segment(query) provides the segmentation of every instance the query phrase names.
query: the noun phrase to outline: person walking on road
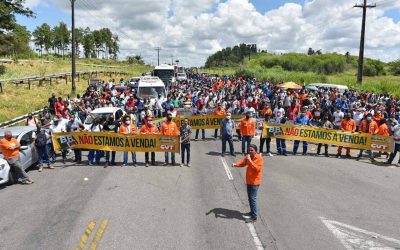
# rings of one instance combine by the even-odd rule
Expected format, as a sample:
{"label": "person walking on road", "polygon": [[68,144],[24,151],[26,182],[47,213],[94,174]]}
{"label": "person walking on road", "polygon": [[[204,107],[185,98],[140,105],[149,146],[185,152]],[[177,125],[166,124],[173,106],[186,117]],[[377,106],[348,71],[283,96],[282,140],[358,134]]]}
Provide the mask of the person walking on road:
{"label": "person walking on road", "polygon": [[[119,133],[127,135],[138,134],[138,131],[134,121],[132,122],[129,116],[124,116],[123,121],[120,127],[119,128]],[[129,152],[124,151],[123,154],[123,163],[120,167],[125,166],[128,164],[128,154]],[[132,164],[135,168],[136,166],[136,152],[131,152],[132,162]]]}
{"label": "person walking on road", "polygon": [[180,128],[180,134],[181,154],[181,166],[182,168],[185,162],[185,151],[187,155],[186,158],[186,162],[187,162],[186,166],[188,167],[192,166],[190,164],[190,143],[192,131],[191,126],[189,126],[189,123],[187,118],[186,117],[183,121],[182,125]]}
{"label": "person walking on road", "polygon": [[[392,162],[394,159],[398,151],[399,153],[400,151],[400,125],[398,124],[392,128],[395,144],[395,146],[392,153],[390,154],[389,159],[384,163],[388,164],[392,164]],[[399,163],[397,166],[398,167],[400,167]],[[399,162],[400,164],[400,160],[399,158]]]}
{"label": "person walking on road", "polygon": [[[172,114],[168,113],[167,116],[167,121],[164,122],[161,127],[161,134],[167,136],[178,136],[179,134],[179,130],[176,123],[172,121]],[[165,163],[162,165],[167,166],[169,163],[169,152],[165,152]],[[171,152],[171,161],[172,165],[175,165],[176,164],[175,157],[175,153],[173,152]]]}
{"label": "person walking on road", "polygon": [[12,137],[12,133],[10,131],[6,131],[4,135],[4,138],[0,140],[0,147],[4,158],[8,163],[11,169],[15,175],[18,181],[19,181],[23,184],[32,184],[33,182],[28,176],[21,164],[19,159],[20,153],[19,151],[21,146],[17,139],[16,139]]}
{"label": "person walking on road", "polygon": [[233,156],[237,156],[235,154],[233,142],[233,134],[235,126],[235,122],[231,119],[231,113],[227,113],[226,118],[222,120],[221,125],[222,146],[222,151],[221,156],[224,157],[226,150],[226,142],[228,142],[230,150],[230,154]]}
{"label": "person walking on road", "polygon": [[[240,130],[242,137],[242,153],[243,155],[248,153],[251,142],[255,134],[255,123],[253,119],[251,117],[251,113],[249,112],[247,112],[245,118],[241,120],[240,125]],[[246,148],[246,144],[247,142],[247,146]]]}
{"label": "person walking on road", "polygon": [[54,169],[54,168],[51,164],[49,154],[47,142],[50,137],[50,135],[43,129],[41,127],[38,123],[37,125],[37,129],[33,134],[34,143],[38,153],[38,171],[41,172],[43,171],[43,162],[44,160],[46,164],[49,169]]}
{"label": "person walking on road", "polygon": [[[153,124],[152,119],[151,117],[148,117],[146,121],[146,124],[143,125],[140,130],[140,134],[159,134],[159,131],[157,127]],[[151,154],[151,163],[154,167],[156,165],[155,162],[155,152],[149,152],[145,152],[145,159],[146,167],[150,166],[149,165],[149,153]]]}
{"label": "person walking on road", "polygon": [[[262,156],[263,152],[264,143],[266,146],[266,151],[265,155],[267,155],[271,157],[273,156],[270,150],[271,137],[268,137],[268,134],[264,139],[263,134],[264,133],[261,133],[260,140],[260,153]],[[271,120],[271,115],[269,113],[265,113],[264,118],[264,123],[269,123]]]}
{"label": "person walking on road", "polygon": [[249,153],[244,157],[242,161],[232,164],[232,167],[247,167],[246,172],[246,179],[248,198],[249,203],[250,207],[250,212],[244,215],[246,223],[251,223],[257,221],[257,195],[259,187],[262,183],[263,165],[263,159],[261,155],[257,151],[257,145],[251,144],[249,148]]}

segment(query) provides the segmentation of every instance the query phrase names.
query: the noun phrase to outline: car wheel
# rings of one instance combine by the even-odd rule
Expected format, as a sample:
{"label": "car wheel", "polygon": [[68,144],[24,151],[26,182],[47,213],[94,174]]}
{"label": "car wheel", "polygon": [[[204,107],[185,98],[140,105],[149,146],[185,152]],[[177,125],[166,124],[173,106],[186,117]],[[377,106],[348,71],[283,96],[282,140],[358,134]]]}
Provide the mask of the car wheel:
{"label": "car wheel", "polygon": [[13,171],[10,170],[8,175],[9,179],[8,180],[7,185],[11,185],[15,184],[16,178],[15,180],[15,176],[13,172]]}

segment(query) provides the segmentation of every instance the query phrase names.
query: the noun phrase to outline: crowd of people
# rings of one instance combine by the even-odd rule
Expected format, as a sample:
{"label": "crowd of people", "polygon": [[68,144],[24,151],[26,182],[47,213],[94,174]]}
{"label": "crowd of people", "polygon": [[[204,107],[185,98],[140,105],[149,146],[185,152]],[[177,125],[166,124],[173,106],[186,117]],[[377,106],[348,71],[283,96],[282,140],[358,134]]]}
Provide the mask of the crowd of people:
{"label": "crowd of people", "polygon": [[[190,153],[191,129],[188,123],[180,128],[171,120],[178,115],[180,109],[191,109],[194,115],[202,115],[211,114],[224,116],[220,129],[214,130],[214,139],[221,138],[222,144],[221,156],[226,154],[226,143],[228,143],[230,154],[235,156],[234,137],[241,141],[241,153],[246,154],[257,130],[255,118],[271,123],[307,125],[353,132],[361,132],[394,137],[395,143],[394,151],[387,158],[386,163],[391,164],[400,148],[399,104],[393,96],[362,92],[352,89],[342,92],[334,88],[321,88],[317,91],[300,90],[280,88],[268,82],[262,82],[249,78],[210,77],[196,74],[190,74],[188,80],[169,85],[167,97],[159,95],[154,101],[136,96],[136,88],[124,88],[122,92],[118,87],[127,86],[123,78],[118,82],[111,80],[99,86],[89,86],[84,94],[72,99],[68,94],[66,98],[51,96],[42,114],[37,118],[30,115],[25,124],[31,126],[48,127],[51,132],[71,132],[84,130],[83,121],[98,107],[119,107],[127,114],[119,120],[115,120],[113,116],[105,117],[94,116],[89,131],[106,131],[127,134],[150,134],[181,135],[182,149],[187,155],[187,165],[190,166]],[[286,146],[286,140],[276,138],[276,152],[271,149],[271,138],[263,138],[260,132],[260,152],[267,156],[280,155],[287,156],[289,151]],[[106,166],[115,164],[115,152],[104,152],[90,149],[88,156],[88,165],[99,164],[101,157],[105,157]],[[329,145],[320,143],[317,147],[317,155],[322,154],[329,158]],[[175,153],[165,154],[165,164],[175,164]],[[346,154],[342,156],[342,147],[338,147],[335,156],[351,158],[350,148],[346,148]],[[155,153],[146,153],[146,165],[155,164]],[[236,127],[232,117],[235,113],[245,116],[240,122],[240,126]],[[152,120],[161,117],[168,118],[161,127],[155,126]],[[75,150],[75,162],[82,163],[82,157],[80,150]],[[291,154],[297,155],[300,141],[295,141]],[[302,142],[302,155],[308,154],[308,142]],[[376,153],[368,151],[368,158],[374,163]],[[125,151],[122,164],[127,166],[129,154]],[[132,164],[136,166],[136,152],[131,152]],[[360,150],[355,159],[363,157],[364,150]],[[194,141],[199,139],[200,130],[196,130]],[[64,162],[68,153],[64,150],[61,155]],[[49,150],[52,147],[50,138],[47,134]],[[203,129],[201,139],[205,139],[205,133]],[[51,154],[54,162],[56,154]]]}

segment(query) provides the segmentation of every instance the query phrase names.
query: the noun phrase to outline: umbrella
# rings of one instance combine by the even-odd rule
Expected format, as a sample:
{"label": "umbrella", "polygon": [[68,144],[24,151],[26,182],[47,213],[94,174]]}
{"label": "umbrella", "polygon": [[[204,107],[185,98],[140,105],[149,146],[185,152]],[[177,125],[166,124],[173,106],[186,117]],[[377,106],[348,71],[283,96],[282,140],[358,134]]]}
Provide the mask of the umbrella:
{"label": "umbrella", "polygon": [[287,83],[278,84],[277,87],[281,88],[294,89],[302,89],[302,86],[299,85],[293,82],[285,82]]}

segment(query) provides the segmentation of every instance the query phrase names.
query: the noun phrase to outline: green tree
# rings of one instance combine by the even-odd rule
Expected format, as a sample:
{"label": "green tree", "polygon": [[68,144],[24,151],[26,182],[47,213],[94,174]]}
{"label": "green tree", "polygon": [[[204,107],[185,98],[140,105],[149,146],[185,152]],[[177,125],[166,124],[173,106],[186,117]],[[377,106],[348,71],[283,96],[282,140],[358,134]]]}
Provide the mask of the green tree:
{"label": "green tree", "polygon": [[34,17],[35,15],[33,11],[32,11],[28,8],[24,7],[25,0],[1,0],[0,3],[0,34],[2,34],[6,31],[11,31],[15,29],[16,27],[16,20],[15,15],[17,14],[29,17]]}
{"label": "green tree", "polygon": [[70,31],[69,31],[67,26],[64,22],[60,22],[59,25],[55,26],[52,31],[53,35],[53,39],[52,42],[54,47],[57,48],[57,55],[58,53],[59,55],[61,50],[61,55],[64,57],[65,53],[65,51],[70,43]]}
{"label": "green tree", "polygon": [[90,58],[95,51],[94,40],[93,34],[90,29],[90,28],[87,27],[84,31],[83,34],[82,43],[84,51],[85,58]]}
{"label": "green tree", "polygon": [[119,52],[119,38],[116,34],[112,36],[112,40],[111,43],[108,48],[109,50],[108,52],[112,59],[116,60]]}
{"label": "green tree", "polygon": [[309,48],[307,54],[308,55],[314,55],[315,53],[315,51],[311,48]]}
{"label": "green tree", "polygon": [[32,34],[34,38],[33,40],[35,44],[35,45],[39,47],[40,54],[42,57],[43,53],[43,50],[46,50],[47,53],[52,46],[52,40],[53,42],[52,35],[53,37],[52,31],[50,27],[47,23],[45,23],[43,24],[35,29],[35,30]]}
{"label": "green tree", "polygon": [[103,41],[102,32],[101,34],[100,30],[94,30],[92,33],[94,41],[94,45],[96,58],[100,58],[100,52],[104,51],[103,46]]}
{"label": "green tree", "polygon": [[389,63],[389,71],[393,74],[397,76],[400,76],[400,58],[399,60]]}

